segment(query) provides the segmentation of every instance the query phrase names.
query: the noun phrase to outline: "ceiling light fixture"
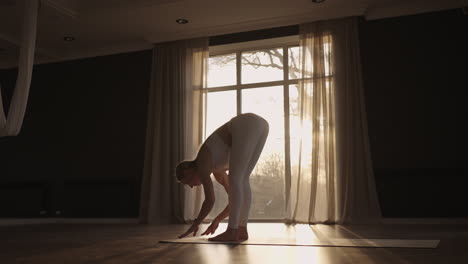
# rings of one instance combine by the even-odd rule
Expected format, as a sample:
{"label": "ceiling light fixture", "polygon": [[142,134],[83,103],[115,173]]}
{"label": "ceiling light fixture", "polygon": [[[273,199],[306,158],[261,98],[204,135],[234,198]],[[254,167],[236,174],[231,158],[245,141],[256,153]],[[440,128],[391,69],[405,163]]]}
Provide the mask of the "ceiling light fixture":
{"label": "ceiling light fixture", "polygon": [[312,2],[317,3],[322,3],[326,1],[324,0],[312,0]]}
{"label": "ceiling light fixture", "polygon": [[75,39],[75,38],[71,36],[67,36],[63,38],[65,42],[66,41],[74,41]]}
{"label": "ceiling light fixture", "polygon": [[176,23],[181,24],[187,24],[189,21],[187,19],[179,18],[181,19],[178,19],[177,18]]}

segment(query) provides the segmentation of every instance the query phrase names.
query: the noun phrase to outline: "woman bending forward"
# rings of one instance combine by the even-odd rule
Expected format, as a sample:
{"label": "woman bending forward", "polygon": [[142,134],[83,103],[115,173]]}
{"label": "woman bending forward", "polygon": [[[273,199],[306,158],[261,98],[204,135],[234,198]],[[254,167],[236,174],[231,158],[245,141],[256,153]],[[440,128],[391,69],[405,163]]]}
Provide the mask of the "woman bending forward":
{"label": "woman bending forward", "polygon": [[246,113],[234,117],[211,134],[202,145],[194,161],[184,161],[178,164],[176,171],[176,175],[179,182],[192,186],[203,185],[205,200],[197,218],[189,229],[178,238],[185,237],[191,233],[195,236],[199,225],[209,213],[213,207],[215,199],[213,184],[210,177],[212,172],[217,181],[223,185],[229,197],[229,202],[225,209],[217,216],[202,235],[214,234],[220,221],[229,216],[228,228],[225,232],[215,237],[210,238],[211,241],[242,241],[248,239],[247,224],[251,201],[250,175],[258,160],[263,148],[269,132],[268,122],[260,116],[250,113]]}

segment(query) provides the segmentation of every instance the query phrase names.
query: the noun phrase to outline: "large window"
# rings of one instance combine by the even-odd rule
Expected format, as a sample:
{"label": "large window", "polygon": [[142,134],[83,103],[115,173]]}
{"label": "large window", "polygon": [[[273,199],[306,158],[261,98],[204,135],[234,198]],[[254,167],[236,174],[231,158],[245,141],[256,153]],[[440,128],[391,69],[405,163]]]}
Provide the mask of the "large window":
{"label": "large window", "polygon": [[[238,114],[250,112],[258,114],[267,120],[270,126],[270,133],[259,161],[250,178],[252,193],[252,204],[250,214],[250,219],[283,219],[285,215],[285,205],[286,167],[294,166],[295,154],[299,152],[294,150],[297,143],[296,131],[299,131],[298,78],[300,78],[298,37],[280,40],[273,44],[264,43],[260,45],[244,45],[240,48],[232,47],[226,52],[221,49],[210,53],[207,86],[207,106],[206,135],[210,135],[215,129]],[[228,201],[225,191],[219,184],[215,183],[216,203],[212,212],[208,217],[213,218],[225,207]]]}

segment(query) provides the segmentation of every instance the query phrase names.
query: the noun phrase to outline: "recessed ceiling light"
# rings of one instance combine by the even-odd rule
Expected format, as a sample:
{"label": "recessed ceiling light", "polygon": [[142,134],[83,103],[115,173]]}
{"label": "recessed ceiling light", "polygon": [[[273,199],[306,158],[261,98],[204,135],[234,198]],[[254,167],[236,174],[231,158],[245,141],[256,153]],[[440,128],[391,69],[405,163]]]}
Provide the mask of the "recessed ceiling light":
{"label": "recessed ceiling light", "polygon": [[187,19],[179,18],[181,19],[178,19],[177,18],[176,23],[181,24],[187,24],[189,21]]}
{"label": "recessed ceiling light", "polygon": [[321,3],[326,1],[324,0],[312,0],[312,2],[317,3]]}
{"label": "recessed ceiling light", "polygon": [[70,36],[65,36],[64,39],[64,41],[73,41],[76,39],[74,37]]}

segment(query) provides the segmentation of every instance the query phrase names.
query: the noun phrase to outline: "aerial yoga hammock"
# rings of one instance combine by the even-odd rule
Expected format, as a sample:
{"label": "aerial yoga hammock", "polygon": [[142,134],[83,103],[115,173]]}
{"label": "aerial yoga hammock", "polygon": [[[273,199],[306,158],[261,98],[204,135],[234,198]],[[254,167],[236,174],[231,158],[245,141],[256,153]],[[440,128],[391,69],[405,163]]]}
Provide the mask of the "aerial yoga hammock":
{"label": "aerial yoga hammock", "polygon": [[0,137],[9,136],[16,136],[20,132],[26,109],[31,81],[34,59],[37,25],[37,21],[39,5],[39,0],[24,0],[22,2],[24,9],[24,15],[21,36],[21,44],[19,57],[17,78],[15,87],[9,108],[8,115],[6,116],[4,111],[2,95],[1,94],[1,84],[0,87]]}

